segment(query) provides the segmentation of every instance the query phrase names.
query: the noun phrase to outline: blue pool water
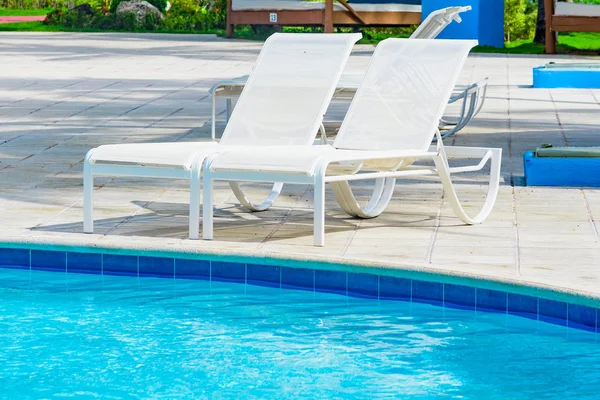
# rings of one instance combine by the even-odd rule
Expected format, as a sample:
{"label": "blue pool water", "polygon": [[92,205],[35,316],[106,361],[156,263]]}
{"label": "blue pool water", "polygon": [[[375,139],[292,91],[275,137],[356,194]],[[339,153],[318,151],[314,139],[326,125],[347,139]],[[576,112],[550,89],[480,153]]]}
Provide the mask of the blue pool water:
{"label": "blue pool water", "polygon": [[390,398],[417,399],[442,398],[484,399],[597,399],[600,388],[600,350],[596,334],[503,314],[456,310],[422,304],[352,298],[329,294],[203,281],[108,276],[0,269],[0,398],[213,398],[217,399],[308,398]]}

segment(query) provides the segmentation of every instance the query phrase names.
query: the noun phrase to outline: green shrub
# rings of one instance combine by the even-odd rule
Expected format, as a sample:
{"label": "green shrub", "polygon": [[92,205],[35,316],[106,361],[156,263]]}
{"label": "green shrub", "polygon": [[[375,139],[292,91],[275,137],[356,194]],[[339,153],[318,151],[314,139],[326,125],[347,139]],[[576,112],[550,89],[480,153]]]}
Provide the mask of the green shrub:
{"label": "green shrub", "polygon": [[170,0],[171,6],[168,11],[171,15],[176,16],[189,16],[194,15],[204,9],[201,8],[196,0]]}
{"label": "green shrub", "polygon": [[193,15],[168,15],[162,23],[160,28],[170,31],[180,32],[199,31],[206,31],[211,29],[212,27],[208,20],[206,12],[200,12]]}
{"label": "green shrub", "polygon": [[[209,21],[213,28],[224,29],[226,24],[227,14],[227,0],[212,0],[211,4],[203,4],[202,7],[209,11],[207,17]],[[203,0],[201,1],[207,1]]]}
{"label": "green shrub", "polygon": [[226,7],[226,0],[221,0],[211,1],[212,5],[207,1],[199,0],[170,0],[171,6],[167,13],[167,16],[162,24],[162,28],[171,31],[183,32],[190,31],[205,31],[224,27],[226,19],[226,12],[223,12],[220,6],[224,6],[223,11]]}
{"label": "green shrub", "polygon": [[135,31],[136,27],[136,20],[135,13],[131,12],[127,12],[129,13],[113,14],[112,17],[113,21],[113,25],[112,29],[114,30]]}
{"label": "green shrub", "polygon": [[115,26],[115,22],[116,18],[114,15],[102,13],[98,13],[93,19],[90,25],[94,28],[102,30],[116,30]]}
{"label": "green shrub", "polygon": [[145,15],[144,19],[139,26],[136,24],[135,28],[144,30],[148,31],[157,30],[162,24],[162,19],[154,13],[150,13]]}
{"label": "green shrub", "polygon": [[137,23],[134,13],[117,14],[109,9],[116,9],[121,0],[114,0],[109,8],[108,0],[93,0],[94,7],[91,3],[75,8],[69,9],[65,3],[58,3],[60,7],[51,10],[46,17],[45,23],[64,26],[71,28],[93,28],[103,30],[128,31],[143,30],[153,30],[162,29],[174,32],[209,31],[225,26],[225,15],[217,5],[226,3],[226,0],[216,0],[211,8],[205,3],[200,4],[197,0],[172,0],[171,7],[164,19],[150,13],[141,23]]}
{"label": "green shrub", "polygon": [[44,19],[43,23],[47,25],[62,25],[65,13],[68,12],[68,9],[60,8],[57,8],[53,9],[47,14],[45,19]]}

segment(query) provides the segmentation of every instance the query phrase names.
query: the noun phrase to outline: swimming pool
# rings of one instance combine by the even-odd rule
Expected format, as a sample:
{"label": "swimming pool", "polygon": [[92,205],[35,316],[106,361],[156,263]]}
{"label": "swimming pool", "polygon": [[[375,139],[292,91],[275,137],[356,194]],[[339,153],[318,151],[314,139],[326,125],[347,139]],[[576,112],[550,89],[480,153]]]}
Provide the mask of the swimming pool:
{"label": "swimming pool", "polygon": [[99,275],[0,268],[0,385],[4,398],[69,396],[115,398],[383,398],[425,399],[434,397],[503,399],[510,398],[596,398],[600,387],[600,352],[596,334],[508,314],[446,308],[422,303],[356,298],[324,293],[203,280]]}

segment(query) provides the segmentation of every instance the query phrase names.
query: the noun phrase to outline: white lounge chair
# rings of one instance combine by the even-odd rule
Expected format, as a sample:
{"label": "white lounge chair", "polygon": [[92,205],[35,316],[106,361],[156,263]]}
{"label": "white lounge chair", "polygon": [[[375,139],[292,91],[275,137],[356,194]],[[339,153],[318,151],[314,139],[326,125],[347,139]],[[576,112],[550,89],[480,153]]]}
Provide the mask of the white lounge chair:
{"label": "white lounge chair", "polygon": [[[314,185],[314,245],[324,246],[324,227],[325,183],[336,185],[353,180],[384,179],[393,182],[396,178],[438,174],[440,177],[447,197],[456,215],[467,224],[480,223],[490,214],[497,196],[500,176],[501,149],[488,148],[444,147],[438,128],[438,124],[466,58],[475,41],[456,41],[388,39],[378,45],[365,77],[352,102],[333,145],[293,147],[285,146],[230,151],[208,157],[204,166],[203,239],[213,239],[213,210],[212,193],[214,180],[276,182]],[[450,177],[452,173],[481,170],[491,159],[489,192],[482,210],[474,217],[468,216],[458,199]],[[448,165],[448,157],[481,158],[476,165],[453,168]],[[369,211],[378,215],[390,199],[374,196],[368,207]],[[416,160],[434,161],[435,166],[413,165]],[[432,138],[437,135],[437,147],[430,149]],[[386,184],[385,190],[393,190],[393,185]]]}
{"label": "white lounge chair", "polygon": [[[199,230],[200,184],[203,159],[210,154],[235,146],[307,145],[313,142],[343,69],[354,44],[360,39],[361,34],[274,34],[266,41],[261,51],[220,143],[208,142],[189,142],[104,145],[89,151],[84,162],[84,232],[93,234],[93,175],[132,176],[183,179],[190,179],[190,215],[189,228],[190,238],[197,239]],[[239,185],[233,184],[237,197],[246,200],[248,206],[254,210],[267,209],[281,191],[281,184],[275,184],[269,197],[262,204],[256,205],[247,200]]]}
{"label": "white lounge chair", "polygon": [[[411,35],[411,39],[435,39],[452,21],[461,22],[460,14],[471,10],[471,6],[448,7],[431,12],[427,17]],[[484,101],[475,104],[471,104],[472,97],[484,99],[487,80],[483,80],[477,84],[464,88],[457,88],[452,98],[455,102],[463,98],[461,112],[457,117],[457,124],[450,128],[446,135],[455,133],[464,127],[479,111]],[[248,77],[242,76],[233,79],[220,81],[213,85],[209,91],[212,97],[212,115],[211,138],[216,141],[216,104],[217,98],[224,98],[226,102],[226,119],[230,117],[233,107],[232,100],[238,97],[242,90]],[[363,77],[363,74],[351,74],[345,73],[340,80],[333,98],[340,99],[352,99]],[[451,124],[443,124],[446,126]]]}

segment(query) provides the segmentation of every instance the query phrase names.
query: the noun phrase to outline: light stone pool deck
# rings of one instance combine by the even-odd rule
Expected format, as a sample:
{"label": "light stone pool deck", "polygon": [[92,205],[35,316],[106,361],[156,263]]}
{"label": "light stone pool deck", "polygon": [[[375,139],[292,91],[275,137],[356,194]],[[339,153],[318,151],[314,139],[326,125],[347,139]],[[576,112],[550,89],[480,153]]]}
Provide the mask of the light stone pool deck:
{"label": "light stone pool deck", "polygon": [[[399,182],[391,206],[380,218],[369,220],[348,219],[328,193],[325,248],[312,247],[311,187],[286,185],[282,196],[271,211],[253,215],[238,207],[226,183],[217,183],[216,198],[215,241],[187,241],[188,190],[186,182],[131,178],[96,178],[95,213],[97,235],[82,234],[82,161],[88,149],[101,144],[116,143],[210,140],[210,98],[207,91],[216,81],[249,73],[262,43],[220,40],[212,36],[42,33],[0,33],[0,241],[96,246],[309,259],[421,270],[547,287],[600,299],[600,190],[523,187],[523,152],[543,143],[578,145],[600,145],[600,90],[532,90],[531,68],[564,57],[518,56],[472,54],[462,75],[462,83],[490,76],[489,96],[480,115],[458,136],[446,140],[446,144],[503,147],[502,185],[494,212],[482,226],[463,226],[442,198],[441,186],[436,180]],[[486,192],[482,174],[457,179],[459,195],[475,210]],[[366,68],[372,46],[356,46],[347,70],[356,71]],[[344,105],[334,104],[326,120],[329,126],[344,113]],[[224,104],[220,104],[219,132],[223,131]],[[256,197],[266,192],[257,186]]]}

